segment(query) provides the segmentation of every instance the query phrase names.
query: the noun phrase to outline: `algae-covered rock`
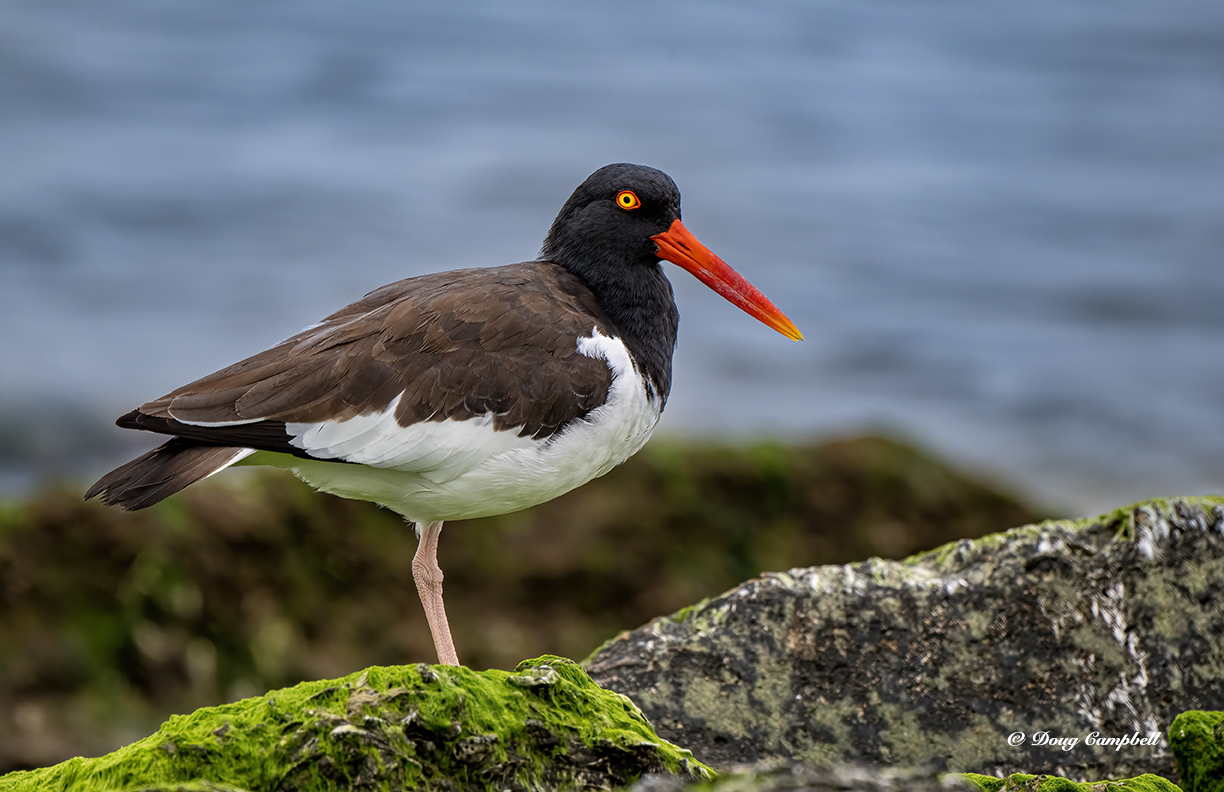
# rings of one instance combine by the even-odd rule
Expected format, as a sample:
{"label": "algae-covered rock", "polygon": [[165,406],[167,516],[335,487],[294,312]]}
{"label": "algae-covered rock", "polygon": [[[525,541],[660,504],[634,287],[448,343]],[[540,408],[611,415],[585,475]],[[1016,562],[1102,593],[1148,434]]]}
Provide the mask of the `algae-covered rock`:
{"label": "algae-covered rock", "polygon": [[1187,711],[1180,714],[1170,725],[1168,732],[1169,743],[1175,758],[1183,789],[1187,792],[1224,792],[1224,712]]}
{"label": "algae-covered rock", "polygon": [[304,683],[263,696],[170,718],[156,733],[114,753],[95,759],[73,759],[49,768],[0,776],[0,792],[135,790],[188,790],[204,792],[443,788],[448,790],[606,788],[625,785],[645,773],[670,773],[692,778],[708,778],[708,771],[683,750],[660,740],[637,708],[623,696],[599,689],[577,665],[561,658],[548,656],[520,664],[514,673],[439,666],[374,667],[338,680]]}
{"label": "algae-covered rock", "polygon": [[661,734],[717,768],[774,757],[821,765],[850,761],[1005,774],[1038,770],[1071,778],[1127,777],[1151,772],[1172,778],[1174,770],[1163,728],[1183,709],[1209,707],[1224,698],[1224,498],[1150,502],[1078,523],[1052,521],[949,546],[899,562],[870,561],[773,573],[611,641],[587,661],[596,682],[634,698]]}

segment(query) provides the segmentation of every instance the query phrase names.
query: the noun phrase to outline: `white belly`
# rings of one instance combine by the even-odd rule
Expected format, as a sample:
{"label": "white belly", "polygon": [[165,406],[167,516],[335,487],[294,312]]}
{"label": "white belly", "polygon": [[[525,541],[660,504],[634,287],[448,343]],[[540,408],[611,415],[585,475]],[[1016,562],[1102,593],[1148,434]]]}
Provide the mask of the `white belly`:
{"label": "white belly", "polygon": [[574,421],[553,436],[539,440],[517,436],[516,431],[494,431],[491,414],[465,421],[424,422],[401,428],[393,419],[394,403],[384,413],[359,417],[339,424],[287,425],[297,444],[314,454],[346,459],[361,464],[340,464],[279,455],[258,454],[250,461],[286,467],[318,489],[344,497],[375,502],[393,510],[414,522],[445,521],[494,515],[520,510],[552,499],[606,473],[639,450],[648,439],[662,411],[658,398],[649,398],[623,342],[594,333],[577,341],[580,353],[605,359],[614,374],[606,403],[582,418]]}

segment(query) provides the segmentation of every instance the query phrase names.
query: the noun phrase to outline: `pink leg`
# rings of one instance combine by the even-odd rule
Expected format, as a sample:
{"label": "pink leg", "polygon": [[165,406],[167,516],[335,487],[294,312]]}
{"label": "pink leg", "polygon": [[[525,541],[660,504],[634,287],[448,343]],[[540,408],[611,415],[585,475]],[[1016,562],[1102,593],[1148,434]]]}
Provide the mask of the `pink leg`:
{"label": "pink leg", "polygon": [[451,635],[444,607],[442,592],[443,574],[437,562],[437,546],[443,522],[418,524],[419,544],[412,565],[414,581],[424,608],[440,663],[457,666],[459,663]]}

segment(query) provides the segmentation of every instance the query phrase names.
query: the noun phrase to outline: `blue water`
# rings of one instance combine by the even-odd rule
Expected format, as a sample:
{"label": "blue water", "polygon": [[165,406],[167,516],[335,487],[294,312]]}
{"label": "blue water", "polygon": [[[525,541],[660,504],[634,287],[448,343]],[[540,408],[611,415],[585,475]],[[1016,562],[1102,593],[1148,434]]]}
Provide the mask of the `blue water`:
{"label": "blue water", "polygon": [[873,431],[899,433],[1050,504],[1081,513],[1157,494],[1224,491],[1224,3],[1045,0],[1027,3],[905,2],[454,2],[218,2],[214,0],[6,0],[0,19],[0,482],[17,492],[59,475],[89,480],[148,442],[110,426],[115,415],[274,342],[378,285],[422,272],[532,259],[560,203],[591,170],[612,161],[636,161],[668,170],[683,190],[686,225],[790,314],[809,340],[794,344],[740,313],[679,270],[673,272],[683,319],[674,393],[660,430],[673,434],[799,439]]}

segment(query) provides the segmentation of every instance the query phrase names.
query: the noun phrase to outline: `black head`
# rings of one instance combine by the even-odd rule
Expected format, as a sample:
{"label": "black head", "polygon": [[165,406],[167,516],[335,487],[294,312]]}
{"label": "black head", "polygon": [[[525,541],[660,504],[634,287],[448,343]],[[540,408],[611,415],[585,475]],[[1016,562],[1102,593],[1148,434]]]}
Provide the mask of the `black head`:
{"label": "black head", "polygon": [[677,333],[678,315],[670,285],[661,269],[658,243],[651,238],[667,231],[680,216],[680,194],[671,178],[657,169],[631,164],[614,164],[598,169],[573,192],[555,219],[542,247],[541,258],[567,269],[585,283],[603,309],[613,331],[624,340],[646,380],[647,393],[666,399],[670,386],[671,359]]}
{"label": "black head", "polygon": [[781,333],[797,340],[803,337],[796,327],[761,293],[701,243],[680,222],[680,193],[671,178],[655,168],[629,164],[612,164],[597,170],[574,191],[555,219],[542,248],[541,257],[568,270],[584,282],[622,336],[637,361],[665,398],[670,380],[670,361],[676,338],[678,315],[670,286],[659,264],[663,259],[681,266],[734,304]]}
{"label": "black head", "polygon": [[545,240],[541,253],[541,258],[561,265],[581,276],[590,273],[592,269],[621,268],[633,265],[658,265],[657,244],[650,237],[667,231],[680,216],[680,193],[672,179],[662,171],[644,166],[620,163],[606,166],[594,172],[570,196],[555,219]]}

